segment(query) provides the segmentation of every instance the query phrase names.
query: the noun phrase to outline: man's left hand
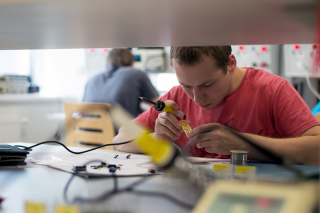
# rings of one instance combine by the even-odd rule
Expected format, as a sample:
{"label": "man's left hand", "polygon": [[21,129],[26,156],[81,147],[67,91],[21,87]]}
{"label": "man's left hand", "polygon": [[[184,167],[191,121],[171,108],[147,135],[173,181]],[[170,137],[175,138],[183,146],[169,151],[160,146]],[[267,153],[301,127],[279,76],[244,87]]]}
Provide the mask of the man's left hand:
{"label": "man's left hand", "polygon": [[244,145],[243,141],[232,133],[233,130],[221,124],[217,123],[211,123],[209,124],[201,125],[192,130],[189,135],[190,139],[188,143],[192,145],[196,143],[198,148],[205,148],[205,151],[209,153],[213,153],[226,155],[230,155],[230,150],[240,150],[244,149]]}

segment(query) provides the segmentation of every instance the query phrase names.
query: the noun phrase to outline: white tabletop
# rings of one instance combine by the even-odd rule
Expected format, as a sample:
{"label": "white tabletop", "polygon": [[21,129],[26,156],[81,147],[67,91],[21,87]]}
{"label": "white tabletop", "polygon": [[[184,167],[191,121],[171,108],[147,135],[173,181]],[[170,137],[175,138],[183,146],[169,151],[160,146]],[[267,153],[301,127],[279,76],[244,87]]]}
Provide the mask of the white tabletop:
{"label": "white tabletop", "polygon": [[[28,165],[20,168],[0,168],[0,197],[5,199],[1,205],[0,212],[16,213],[25,212],[25,201],[40,202],[46,205],[47,212],[54,212],[54,206],[57,204],[65,204],[63,193],[64,188],[71,175],[68,173],[59,171],[45,167],[28,163]],[[116,195],[105,201],[93,204],[82,204],[81,207],[82,212],[106,211],[127,212],[189,212],[190,210],[179,206],[162,198],[156,197],[140,196],[128,193],[124,193]],[[159,175],[151,178],[136,188],[140,190],[163,192],[172,196],[184,202],[194,205],[199,197],[199,193],[193,191],[179,180],[168,178],[167,176]],[[70,202],[77,196],[89,198],[93,198],[113,189],[114,180],[112,178],[86,179],[75,176],[67,192],[67,197]],[[39,153],[56,153],[65,150],[61,147],[52,145],[43,145],[33,148],[32,154]],[[141,177],[127,177],[118,179],[119,188],[127,186],[135,181],[141,179]],[[95,150],[94,152],[99,153],[103,152],[108,153],[121,153],[116,151],[106,150]],[[81,151],[85,148],[71,147],[72,151]],[[16,144],[30,146],[30,143],[13,143]]]}

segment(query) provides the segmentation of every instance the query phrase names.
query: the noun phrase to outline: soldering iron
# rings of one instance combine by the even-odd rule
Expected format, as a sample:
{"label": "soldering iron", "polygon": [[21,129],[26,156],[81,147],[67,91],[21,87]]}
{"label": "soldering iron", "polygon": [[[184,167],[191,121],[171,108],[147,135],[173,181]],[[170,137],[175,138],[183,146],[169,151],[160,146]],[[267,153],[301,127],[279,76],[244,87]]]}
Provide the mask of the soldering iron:
{"label": "soldering iron", "polygon": [[159,111],[160,112],[164,112],[171,113],[176,116],[184,119],[185,121],[186,117],[183,112],[176,110],[178,111],[174,111],[169,105],[165,104],[166,103],[160,100],[158,100],[155,102],[153,101],[143,97],[139,97],[141,100],[145,102],[153,105],[155,110]]}

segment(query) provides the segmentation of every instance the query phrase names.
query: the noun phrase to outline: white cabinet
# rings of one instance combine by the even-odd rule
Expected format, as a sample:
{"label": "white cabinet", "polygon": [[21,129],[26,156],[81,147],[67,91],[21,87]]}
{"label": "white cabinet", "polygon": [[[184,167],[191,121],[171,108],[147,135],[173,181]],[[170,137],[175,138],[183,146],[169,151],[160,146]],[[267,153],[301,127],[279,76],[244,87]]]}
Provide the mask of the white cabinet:
{"label": "white cabinet", "polygon": [[64,121],[63,116],[55,116],[63,113],[63,101],[61,98],[45,97],[40,96],[37,94],[25,94],[23,95],[0,95],[0,143],[16,142],[19,141],[36,143],[52,139],[59,127]]}

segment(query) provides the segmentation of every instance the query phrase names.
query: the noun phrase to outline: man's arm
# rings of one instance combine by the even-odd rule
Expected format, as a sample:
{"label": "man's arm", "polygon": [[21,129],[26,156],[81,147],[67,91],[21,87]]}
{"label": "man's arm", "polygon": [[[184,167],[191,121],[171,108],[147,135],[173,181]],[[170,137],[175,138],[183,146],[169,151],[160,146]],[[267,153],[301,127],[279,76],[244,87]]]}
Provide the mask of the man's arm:
{"label": "man's arm", "polygon": [[[291,160],[292,162],[310,165],[320,165],[320,126],[314,126],[304,132],[300,137],[292,138],[270,138],[246,133],[242,133],[243,136],[248,138],[252,141],[261,146],[266,148],[271,151],[283,157]],[[248,148],[248,150],[251,149],[251,153],[249,156],[256,159],[262,159],[260,156],[261,154],[249,147],[251,145],[246,145]]]}
{"label": "man's arm", "polygon": [[[113,146],[114,150],[126,152],[135,153],[142,153],[142,150],[132,142],[130,143],[121,145]],[[118,134],[116,135],[112,141],[112,143],[120,143],[128,141],[133,139],[126,133],[123,127],[122,126],[119,130]],[[134,119],[133,121],[129,121],[131,122],[135,122]]]}
{"label": "man's arm", "polygon": [[[254,143],[271,151],[283,157],[291,160],[291,162],[312,165],[320,165],[320,126],[314,126],[304,132],[300,137],[292,138],[272,138],[246,133],[238,133],[249,139]],[[230,150],[245,150],[249,151],[248,156],[253,159],[271,161],[265,157],[258,151],[231,133],[226,126],[216,123],[199,126],[192,131],[190,135],[193,138],[188,142],[192,144],[197,143],[197,148],[205,148],[206,152],[228,155],[230,155]]]}

